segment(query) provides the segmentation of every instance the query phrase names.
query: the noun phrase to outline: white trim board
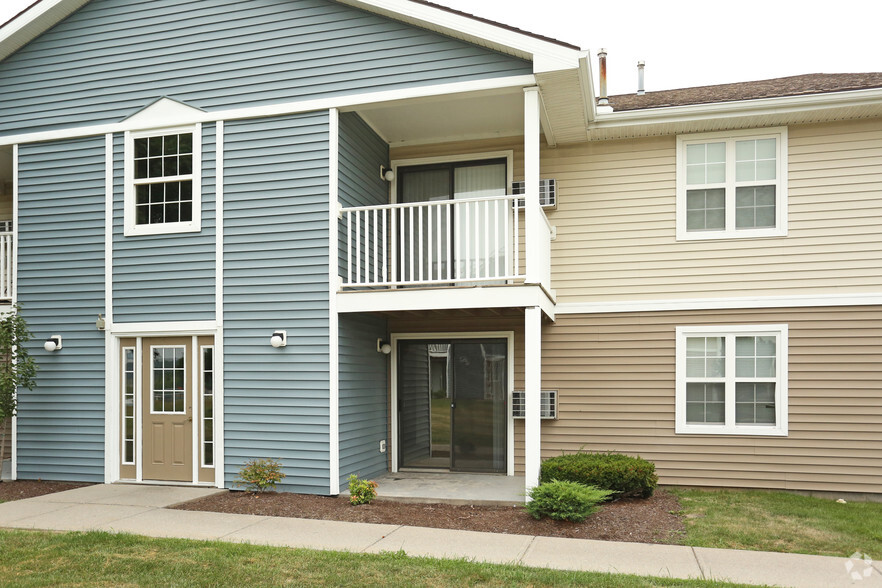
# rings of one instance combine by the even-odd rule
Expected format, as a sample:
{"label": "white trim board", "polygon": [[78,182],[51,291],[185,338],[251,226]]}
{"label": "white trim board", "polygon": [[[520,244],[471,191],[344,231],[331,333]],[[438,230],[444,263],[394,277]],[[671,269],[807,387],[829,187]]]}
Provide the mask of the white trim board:
{"label": "white trim board", "polygon": [[[307,112],[328,110],[334,108],[351,110],[362,105],[470,92],[536,85],[536,81],[534,75],[521,75],[464,82],[460,82],[350,95],[330,98],[309,99],[263,106],[237,108],[208,112],[194,111],[191,120],[177,120],[176,125],[192,124],[287,115]],[[0,137],[0,145],[6,145],[59,140],[122,132],[143,130],[143,123],[136,119],[128,119],[121,122]]]}
{"label": "white trim board", "polygon": [[555,313],[560,315],[626,312],[678,311],[701,310],[783,308],[789,308],[837,306],[859,306],[882,305],[882,292],[878,293],[834,294],[730,298],[706,298],[659,300],[637,300],[623,301],[558,303],[555,308]]}
{"label": "white trim board", "polygon": [[111,331],[114,336],[119,337],[153,336],[168,336],[215,335],[218,327],[216,321],[182,321],[176,322],[136,323],[116,323],[112,325]]}
{"label": "white trim board", "polygon": [[339,110],[331,108],[329,112],[329,236],[328,259],[329,311],[329,493],[336,496],[340,491],[340,457],[339,418],[339,325],[337,309],[338,259],[338,239],[339,223],[337,218],[339,169]]}

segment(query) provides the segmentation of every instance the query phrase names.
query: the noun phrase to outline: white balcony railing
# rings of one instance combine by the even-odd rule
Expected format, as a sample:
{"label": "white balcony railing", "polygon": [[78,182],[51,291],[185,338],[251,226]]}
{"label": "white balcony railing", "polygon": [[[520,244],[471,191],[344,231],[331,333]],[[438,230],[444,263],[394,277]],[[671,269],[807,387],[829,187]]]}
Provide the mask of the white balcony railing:
{"label": "white balcony railing", "polygon": [[13,234],[10,232],[0,232],[0,300],[12,300],[13,278]]}
{"label": "white balcony railing", "polygon": [[524,279],[519,258],[520,221],[515,196],[494,197],[347,208],[342,209],[341,239],[345,240],[345,249],[342,287],[349,288],[458,284],[505,283]]}

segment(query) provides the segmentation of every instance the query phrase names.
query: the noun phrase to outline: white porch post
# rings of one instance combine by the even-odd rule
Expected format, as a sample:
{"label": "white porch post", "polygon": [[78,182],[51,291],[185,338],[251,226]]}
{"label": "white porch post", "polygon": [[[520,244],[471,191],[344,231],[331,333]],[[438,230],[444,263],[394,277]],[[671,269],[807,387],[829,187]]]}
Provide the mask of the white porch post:
{"label": "white porch post", "polygon": [[541,257],[542,250],[539,244],[542,215],[539,200],[540,162],[540,120],[539,87],[534,87],[524,88],[524,141],[525,153],[524,157],[525,201],[525,247],[526,269],[526,283],[537,284],[542,283],[541,272],[543,263]]}
{"label": "white porch post", "polygon": [[541,320],[542,312],[540,307],[526,307],[525,312],[525,452],[525,485],[527,493],[538,484],[541,458],[541,433],[540,406],[541,384]]}

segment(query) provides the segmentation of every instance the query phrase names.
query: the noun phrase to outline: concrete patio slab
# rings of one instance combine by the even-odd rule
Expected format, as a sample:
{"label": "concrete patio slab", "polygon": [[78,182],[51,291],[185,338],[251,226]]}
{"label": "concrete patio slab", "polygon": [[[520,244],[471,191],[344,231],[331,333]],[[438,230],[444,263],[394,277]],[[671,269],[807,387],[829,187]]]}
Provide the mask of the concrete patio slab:
{"label": "concrete patio slab", "polygon": [[478,561],[496,563],[517,563],[526,550],[533,538],[525,535],[514,535],[416,527],[400,527],[365,551],[373,553],[402,551],[410,556],[426,556],[444,558],[463,558]]}
{"label": "concrete patio slab", "polygon": [[224,536],[222,540],[258,544],[327,550],[358,552],[365,550],[396,529],[396,525],[388,525],[274,517],[265,517],[265,519],[247,527]]}
{"label": "concrete patio slab", "polygon": [[152,509],[146,507],[99,504],[72,504],[53,511],[17,520],[9,524],[10,527],[52,530],[77,531],[97,530],[107,523],[146,512]]}
{"label": "concrete patio slab", "polygon": [[375,479],[379,484],[377,500],[394,500],[400,502],[411,502],[428,503],[439,502],[451,504],[497,505],[522,505],[525,500],[525,481],[523,476],[509,476],[498,474],[474,474],[462,473],[405,471],[385,474]]}
{"label": "concrete patio slab", "polygon": [[122,532],[157,537],[168,537],[203,540],[216,540],[235,532],[240,531],[267,518],[261,516],[234,514],[214,513],[208,518],[201,512],[158,509],[151,510],[125,518],[108,522],[99,527],[103,530],[114,532]]}
{"label": "concrete patio slab", "polygon": [[[826,588],[842,586],[861,586],[865,588],[882,588],[882,576],[868,564],[843,558],[784,553],[779,553],[703,548],[693,548],[706,579],[736,581],[741,583],[786,586],[797,586],[801,588]],[[851,577],[851,571],[858,572],[860,578]],[[847,568],[848,561],[852,561],[851,569]],[[869,568],[870,574],[864,574]]]}
{"label": "concrete patio slab", "polygon": [[520,562],[525,565],[535,567],[549,567],[558,569],[632,574],[679,578],[702,578],[701,570],[690,548],[681,546],[659,545],[545,537],[536,537]]}
{"label": "concrete patio slab", "polygon": [[48,502],[82,504],[107,504],[152,507],[158,508],[171,506],[217,493],[227,491],[223,489],[175,486],[155,486],[132,484],[98,484],[29,499],[39,502]]}
{"label": "concrete patio slab", "polygon": [[10,526],[13,522],[27,518],[34,517],[65,508],[69,505],[61,503],[43,502],[37,502],[30,499],[7,502],[0,504],[0,527],[5,526]]}

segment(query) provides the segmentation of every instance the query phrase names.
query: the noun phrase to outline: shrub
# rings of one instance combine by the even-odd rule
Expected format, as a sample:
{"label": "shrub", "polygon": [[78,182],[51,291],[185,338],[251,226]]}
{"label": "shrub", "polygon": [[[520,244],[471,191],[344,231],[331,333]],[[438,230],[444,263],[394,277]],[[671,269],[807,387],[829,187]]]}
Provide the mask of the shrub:
{"label": "shrub", "polygon": [[369,504],[377,495],[376,489],[378,485],[375,481],[369,480],[363,480],[354,474],[349,475],[349,488],[350,496],[349,500],[352,505]]}
{"label": "shrub", "polygon": [[639,496],[645,498],[652,496],[658,482],[654,464],[641,458],[613,453],[579,453],[550,458],[542,463],[540,473],[540,484],[553,480],[569,481],[613,491],[621,497]]}
{"label": "shrub", "polygon": [[233,483],[238,486],[244,486],[251,491],[259,491],[274,490],[276,484],[287,476],[281,472],[282,463],[271,459],[252,459],[245,462],[244,466],[240,469],[238,478]]}
{"label": "shrub", "polygon": [[544,515],[556,520],[565,520],[573,522],[583,522],[585,518],[599,509],[597,504],[607,499],[614,492],[570,481],[562,481],[555,480],[539,485],[531,490],[529,494],[531,501],[525,504],[526,511],[536,519],[541,519]]}

